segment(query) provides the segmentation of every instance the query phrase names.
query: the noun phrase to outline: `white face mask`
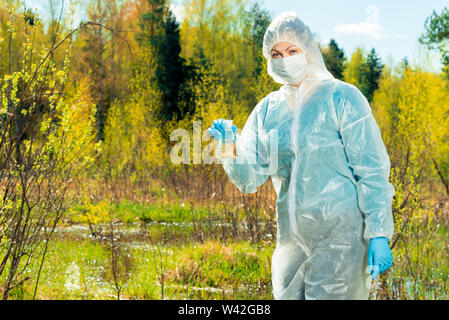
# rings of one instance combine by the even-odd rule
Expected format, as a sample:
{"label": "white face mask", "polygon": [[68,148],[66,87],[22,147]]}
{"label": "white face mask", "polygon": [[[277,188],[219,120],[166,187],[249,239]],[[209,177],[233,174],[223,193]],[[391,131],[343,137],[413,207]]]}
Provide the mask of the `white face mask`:
{"label": "white face mask", "polygon": [[308,70],[307,65],[307,61],[306,57],[304,53],[300,53],[295,55],[294,55],[283,58],[277,59],[271,59],[271,71],[268,67],[268,73],[273,77],[276,82],[281,82],[279,80],[283,81],[283,84],[289,84],[294,85],[300,83],[306,77]]}

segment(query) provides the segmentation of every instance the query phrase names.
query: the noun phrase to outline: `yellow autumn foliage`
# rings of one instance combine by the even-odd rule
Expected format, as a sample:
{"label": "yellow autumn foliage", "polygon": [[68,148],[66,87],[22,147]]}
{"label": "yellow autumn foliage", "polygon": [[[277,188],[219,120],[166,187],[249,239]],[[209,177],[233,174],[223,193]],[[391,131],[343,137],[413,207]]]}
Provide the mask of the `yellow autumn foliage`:
{"label": "yellow autumn foliage", "polygon": [[406,149],[410,152],[422,155],[422,159],[430,167],[432,166],[430,162],[432,158],[442,160],[449,150],[448,138],[449,134],[448,118],[449,102],[449,92],[446,88],[446,81],[438,74],[407,68],[402,75],[384,75],[374,96],[373,103],[373,111],[383,133],[384,140],[389,149],[394,164],[399,163],[400,151]]}

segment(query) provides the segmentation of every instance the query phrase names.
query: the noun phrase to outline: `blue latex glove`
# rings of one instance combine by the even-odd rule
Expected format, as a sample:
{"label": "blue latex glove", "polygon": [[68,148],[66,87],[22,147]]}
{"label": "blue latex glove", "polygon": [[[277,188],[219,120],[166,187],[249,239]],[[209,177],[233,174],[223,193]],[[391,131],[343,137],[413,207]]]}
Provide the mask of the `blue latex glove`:
{"label": "blue latex glove", "polygon": [[387,270],[391,266],[393,262],[393,258],[390,247],[388,241],[387,237],[378,237],[376,238],[371,238],[370,240],[368,252],[368,266],[373,280],[374,279],[381,274]]}
{"label": "blue latex glove", "polygon": [[237,128],[236,126],[232,124],[232,120],[218,119],[219,120],[214,120],[212,125],[207,131],[215,140],[220,141],[223,143],[229,143],[234,141],[235,140],[235,136],[237,132]]}

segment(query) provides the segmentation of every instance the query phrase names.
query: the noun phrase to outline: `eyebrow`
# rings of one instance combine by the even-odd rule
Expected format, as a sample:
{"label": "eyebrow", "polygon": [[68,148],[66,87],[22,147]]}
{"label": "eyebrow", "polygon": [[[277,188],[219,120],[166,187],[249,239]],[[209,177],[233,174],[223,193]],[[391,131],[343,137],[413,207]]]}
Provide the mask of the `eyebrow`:
{"label": "eyebrow", "polygon": [[[272,47],[272,52],[275,51],[279,53],[281,52],[277,50],[273,48]],[[292,47],[296,45],[292,45],[290,46],[285,50],[287,50]]]}

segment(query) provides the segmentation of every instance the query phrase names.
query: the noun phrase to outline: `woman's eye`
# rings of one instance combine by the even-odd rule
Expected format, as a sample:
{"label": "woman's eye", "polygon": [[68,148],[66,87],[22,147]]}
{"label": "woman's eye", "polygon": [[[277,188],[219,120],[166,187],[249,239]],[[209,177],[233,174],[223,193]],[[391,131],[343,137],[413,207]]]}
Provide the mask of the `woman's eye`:
{"label": "woman's eye", "polygon": [[289,53],[296,53],[298,51],[294,49],[289,51],[291,52]]}

